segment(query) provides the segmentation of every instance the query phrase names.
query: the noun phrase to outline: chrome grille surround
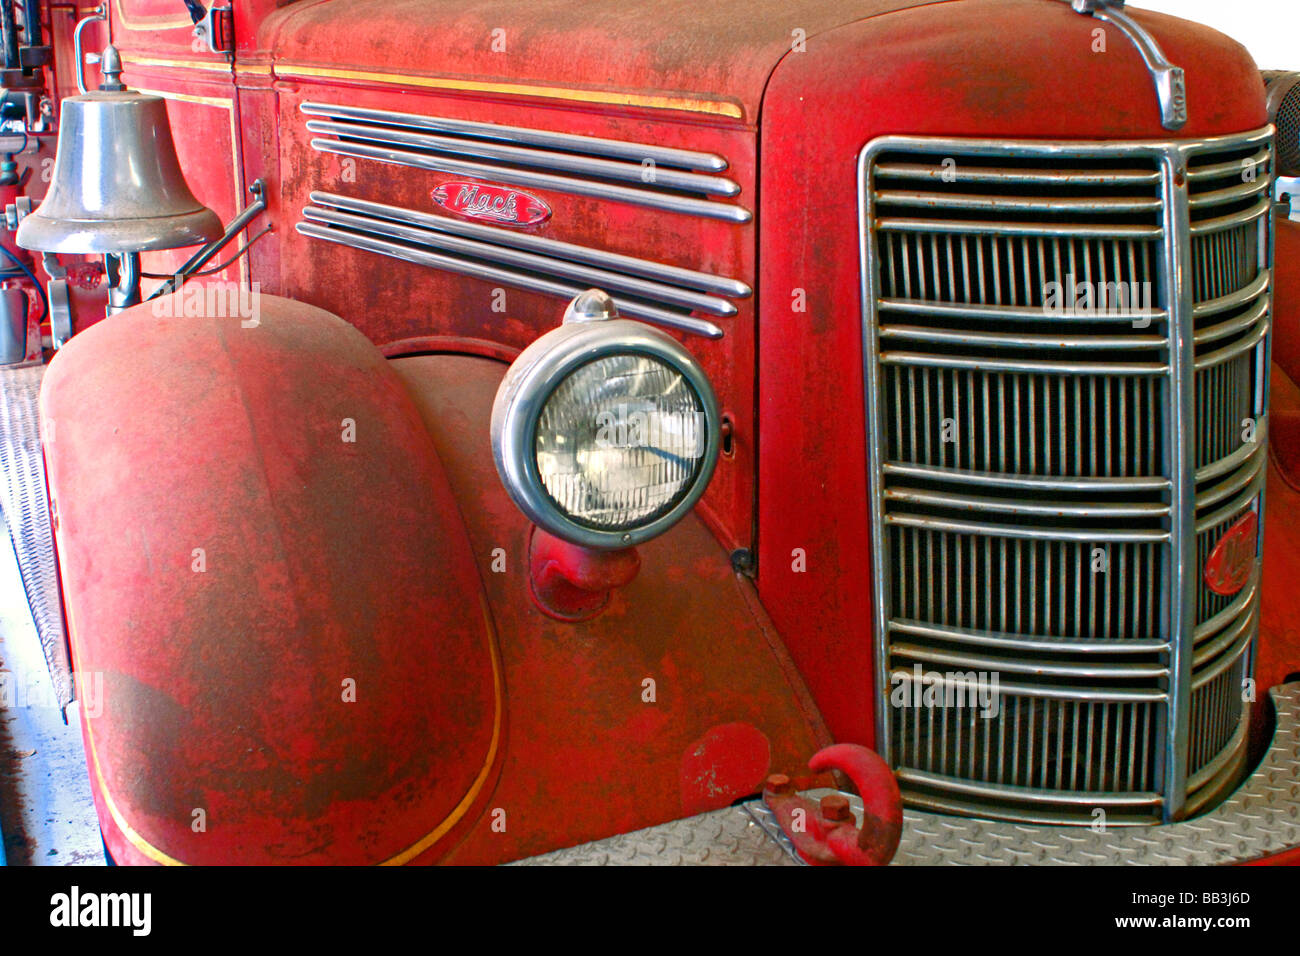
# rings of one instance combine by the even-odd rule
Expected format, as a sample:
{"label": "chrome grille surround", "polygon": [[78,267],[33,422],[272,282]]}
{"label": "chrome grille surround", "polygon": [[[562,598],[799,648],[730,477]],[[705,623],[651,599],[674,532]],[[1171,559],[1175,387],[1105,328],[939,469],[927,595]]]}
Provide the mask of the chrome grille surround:
{"label": "chrome grille surround", "polygon": [[[1258,541],[1254,578],[1235,596],[1217,596],[1202,581],[1202,568],[1221,534],[1250,509],[1262,514],[1266,456],[1268,347],[1272,242],[1269,199],[1272,128],[1196,142],[1012,142],[886,137],[867,144],[858,163],[876,655],[877,744],[913,806],[944,812],[1045,823],[1093,823],[1100,808],[1112,825],[1179,820],[1211,804],[1240,773],[1250,707],[1242,699],[1258,625]],[[960,691],[963,674],[998,675],[1000,712],[986,720],[968,706],[891,707],[891,690],[911,691],[918,670]],[[1150,283],[1151,295],[1103,312],[1047,312],[1049,281],[1069,285],[1067,275],[1092,286]]]}

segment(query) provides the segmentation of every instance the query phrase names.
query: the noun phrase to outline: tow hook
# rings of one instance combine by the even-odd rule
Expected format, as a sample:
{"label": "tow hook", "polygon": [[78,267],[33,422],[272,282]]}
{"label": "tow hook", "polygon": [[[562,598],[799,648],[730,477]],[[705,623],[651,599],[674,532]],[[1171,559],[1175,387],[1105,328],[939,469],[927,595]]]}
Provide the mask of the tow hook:
{"label": "tow hook", "polygon": [[902,829],[901,795],[893,772],[877,754],[865,747],[853,744],[836,744],[819,751],[809,762],[809,768],[817,773],[833,770],[841,771],[852,781],[863,801],[863,819],[861,829],[857,826],[848,798],[840,794],[825,795],[818,803],[799,794],[788,776],[776,773],[767,779],[763,797],[803,860],[812,865],[878,866],[888,864],[899,847]]}

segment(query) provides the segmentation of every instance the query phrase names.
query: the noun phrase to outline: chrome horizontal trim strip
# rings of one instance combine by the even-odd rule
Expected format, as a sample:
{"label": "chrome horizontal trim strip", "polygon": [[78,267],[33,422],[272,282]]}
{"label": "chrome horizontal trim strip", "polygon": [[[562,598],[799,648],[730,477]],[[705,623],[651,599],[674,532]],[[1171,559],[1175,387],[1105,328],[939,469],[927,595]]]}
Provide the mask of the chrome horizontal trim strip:
{"label": "chrome horizontal trim strip", "polygon": [[[1248,168],[1252,167],[1258,172],[1263,172],[1263,166],[1271,159],[1270,150],[1264,148],[1249,157],[1238,160],[1197,167],[1190,167],[1187,174],[1189,181],[1193,182],[1230,175],[1240,175]],[[1270,178],[1265,174],[1264,179]]]}
{"label": "chrome horizontal trim strip", "polygon": [[1194,627],[1193,645],[1198,646],[1207,639],[1214,636],[1232,623],[1247,605],[1254,600],[1258,587],[1258,573],[1254,578],[1228,606],[1206,621]]}
{"label": "chrome horizontal trim strip", "polygon": [[739,195],[741,186],[727,178],[658,167],[648,168],[636,163],[593,158],[530,148],[365,125],[313,120],[305,124],[309,132],[390,145],[416,148],[557,171],[572,174],[621,180],[653,188],[668,188],[729,198]]}
{"label": "chrome horizontal trim strip", "polygon": [[1155,185],[1160,181],[1160,174],[1153,170],[1110,171],[1084,170],[1019,169],[986,167],[958,167],[954,170],[942,166],[888,162],[875,164],[874,171],[876,178],[899,179],[913,179],[926,181],[973,183],[1032,184],[1086,186]]}
{"label": "chrome horizontal trim strip", "polygon": [[584,283],[612,293],[620,291],[661,304],[705,312],[722,317],[734,316],[738,310],[730,301],[647,280],[516,249],[395,222],[314,206],[303,208],[303,216],[308,219],[410,242],[441,251],[489,260],[526,270]]}
{"label": "chrome horizontal trim strip", "polygon": [[[981,305],[892,298],[882,298],[877,302],[879,310],[884,311],[961,319],[979,319],[1041,322],[1055,318],[1041,306],[1003,306]],[[1089,323],[1131,324],[1150,320],[1153,324],[1167,319],[1167,312],[1162,309],[1148,312],[1102,311],[1064,318],[1070,321],[1085,321]]]}
{"label": "chrome horizontal trim strip", "polygon": [[1157,653],[1168,649],[1166,641],[1146,639],[1118,639],[1052,638],[1004,632],[994,632],[940,625],[904,619],[891,619],[888,623],[889,631],[985,647],[1046,653],[1110,654],[1129,653]]}
{"label": "chrome horizontal trim strip", "polygon": [[648,158],[658,164],[720,173],[729,167],[725,158],[715,154],[534,129],[342,105],[305,102],[299,106],[303,114],[367,121],[444,133],[449,133],[620,159],[640,163]]}
{"label": "chrome horizontal trim strip", "polygon": [[1245,612],[1237,617],[1235,621],[1212,639],[1196,646],[1193,657],[1193,667],[1198,668],[1215,659],[1226,650],[1244,637],[1248,638],[1257,621],[1259,608],[1258,602],[1249,602]]}
{"label": "chrome horizontal trim strip", "polygon": [[877,190],[875,197],[877,204],[940,209],[976,209],[997,212],[1030,211],[1048,213],[1076,212],[1105,214],[1151,212],[1161,208],[1161,200],[1155,199],[1105,197],[1074,199],[1069,198],[1025,197],[918,192],[893,190]]}
{"label": "chrome horizontal trim strip", "polygon": [[902,352],[881,352],[878,360],[883,364],[907,365],[938,368],[969,369],[998,372],[1017,372],[1109,376],[1123,376],[1140,375],[1153,376],[1166,374],[1169,368],[1163,363],[1078,363],[1023,359],[990,359]]}
{"label": "chrome horizontal trim strip", "polygon": [[1163,336],[1141,335],[1115,336],[1060,336],[951,330],[909,326],[881,325],[879,332],[880,337],[925,342],[973,345],[996,348],[1032,348],[1070,350],[1075,349],[1153,350],[1167,346],[1167,338]]}
{"label": "chrome horizontal trim strip", "polygon": [[1199,371],[1230,360],[1255,348],[1265,337],[1270,326],[1266,319],[1261,319],[1252,333],[1228,346],[1196,358],[1194,362],[1194,370]]}
{"label": "chrome horizontal trim strip", "polygon": [[877,231],[898,231],[956,233],[986,236],[991,235],[1046,236],[1077,238],[1092,238],[1159,239],[1163,234],[1160,227],[1152,226],[1113,224],[1081,224],[1017,223],[884,217],[876,220],[874,225]]}
{"label": "chrome horizontal trim strip", "polygon": [[1265,473],[1262,468],[1253,473],[1250,480],[1237,496],[1211,514],[1196,520],[1195,531],[1198,535],[1244,512],[1255,500],[1263,489]]}
{"label": "chrome horizontal trim strip", "polygon": [[886,499],[906,503],[983,512],[1025,515],[1090,518],[1118,517],[1125,518],[1160,518],[1169,515],[1168,504],[1116,502],[1111,504],[1095,503],[1069,503],[1055,502],[1045,503],[906,488],[888,487],[883,491]]}
{"label": "chrome horizontal trim strip", "polygon": [[[999,680],[999,693],[1002,697],[1007,695],[1072,701],[1099,702],[1163,702],[1167,700],[1166,694],[1158,689],[1136,688],[1105,688],[1074,686],[1038,685]],[[933,681],[946,686],[950,684],[955,687],[967,686],[962,680],[950,680],[941,672],[924,675],[927,681]],[[890,668],[890,677],[897,677],[906,683],[914,680],[911,668]]]}
{"label": "chrome horizontal trim strip", "polygon": [[1221,655],[1199,673],[1194,672],[1191,683],[1191,689],[1195,691],[1223,673],[1237,662],[1250,647],[1253,641],[1254,629],[1248,629],[1244,636],[1240,637],[1232,648],[1227,652]]}
{"label": "chrome horizontal trim strip", "polygon": [[1020,660],[943,650],[907,643],[896,643],[891,646],[891,659],[896,656],[907,660],[946,665],[989,673],[993,672],[1057,677],[1124,680],[1145,678],[1160,679],[1169,676],[1168,668],[1156,663],[1124,663],[1102,664],[1081,662]]}
{"label": "chrome horizontal trim strip", "polygon": [[1164,542],[1170,538],[1167,531],[1139,531],[1111,528],[1087,529],[1071,529],[1005,525],[973,522],[913,515],[886,514],[885,524],[929,530],[947,531],[959,534],[1055,541],[1112,542]]}
{"label": "chrome horizontal trim strip", "polygon": [[881,469],[885,474],[954,482],[963,482],[985,486],[1015,488],[1039,492],[1062,491],[1079,491],[1096,492],[1161,491],[1169,489],[1169,480],[1163,477],[1055,477],[971,471],[911,464],[900,462],[884,462]]}
{"label": "chrome horizontal trim strip", "polygon": [[[1236,751],[1230,754],[1227,760],[1212,779],[1197,789],[1188,788],[1188,796],[1185,806],[1185,817],[1191,819],[1197,818],[1203,809],[1221,801],[1227,791],[1243,774],[1250,747],[1238,744]],[[1227,862],[1215,860],[1216,863]],[[1241,844],[1237,844],[1240,852]]]}
{"label": "chrome horizontal trim strip", "polygon": [[900,766],[897,771],[900,782],[963,793],[984,798],[1048,804],[1081,804],[1089,807],[1158,805],[1161,801],[1160,795],[1152,792],[1120,792],[1045,790],[985,783],[940,775]]}
{"label": "chrome horizontal trim strip", "polygon": [[1204,466],[1196,471],[1195,480],[1198,485],[1206,481],[1217,477],[1236,468],[1248,458],[1267,445],[1268,420],[1267,413],[1256,418],[1256,442],[1245,444],[1230,455]]}
{"label": "chrome horizontal trim strip", "polygon": [[1197,236],[1246,224],[1259,219],[1267,215],[1271,208],[1271,197],[1265,196],[1249,209],[1225,216],[1193,223],[1190,231],[1192,236]]}
{"label": "chrome horizontal trim strip", "polygon": [[1206,786],[1224,769],[1232,762],[1234,757],[1244,759],[1247,751],[1240,748],[1249,726],[1250,708],[1243,707],[1237,726],[1228,742],[1204,768],[1189,776],[1187,787],[1189,794]]}
{"label": "chrome horizontal trim strip", "polygon": [[1201,346],[1233,335],[1249,328],[1264,319],[1269,310],[1269,302],[1266,297],[1256,302],[1247,312],[1215,325],[1202,328],[1194,333],[1193,341],[1196,346]]}
{"label": "chrome horizontal trim strip", "polygon": [[752,288],[741,281],[534,235],[505,228],[461,220],[315,190],[309,197],[312,203],[477,239],[638,276],[704,292],[736,298],[746,298],[752,295]]}
{"label": "chrome horizontal trim strip", "polygon": [[[1196,496],[1196,507],[1198,511],[1232,496],[1248,486],[1257,478],[1267,459],[1267,455],[1256,455],[1248,457],[1248,463],[1228,481],[1218,484],[1207,490],[1199,492]],[[1261,447],[1257,442],[1254,447]]]}
{"label": "chrome horizontal trim strip", "polygon": [[1224,296],[1199,303],[1195,305],[1193,313],[1196,318],[1231,310],[1243,306],[1262,295],[1269,289],[1271,278],[1271,270],[1265,268],[1248,285],[1237,291]]}
{"label": "chrome horizontal trim strip", "polygon": [[751,222],[752,214],[741,206],[692,198],[575,178],[449,159],[401,150],[323,139],[312,139],[311,146],[319,151],[362,158],[499,182],[583,195],[689,215],[741,224]]}
{"label": "chrome horizontal trim strip", "polygon": [[[295,228],[300,234],[388,256],[417,264],[445,270],[532,291],[569,299],[584,291],[585,287],[545,279],[501,268],[482,265],[454,257],[421,250],[376,238],[309,222],[299,222]],[[614,295],[614,300],[623,314],[681,331],[711,339],[723,338],[723,330],[711,322],[673,313]]]}
{"label": "chrome horizontal trim strip", "polygon": [[[1067,828],[1073,830],[1094,821],[1091,804],[1077,807],[1028,806],[1012,803],[995,804],[956,797],[944,798],[901,785],[904,805],[923,819],[946,821],[950,819],[976,818],[989,826],[1013,826],[1018,830]],[[1160,806],[1148,808],[1115,809],[1107,820],[1108,832],[1119,834],[1127,831],[1144,829],[1160,823]],[[988,856],[989,847],[972,840],[971,845]],[[1030,854],[1022,850],[1016,863],[1023,864]]]}
{"label": "chrome horizontal trim strip", "polygon": [[1271,187],[1271,178],[1266,176],[1261,180],[1198,194],[1194,194],[1190,197],[1189,204],[1192,209],[1197,209],[1239,201],[1269,191]]}
{"label": "chrome horizontal trim strip", "polygon": [[1162,153],[1173,145],[1192,155],[1208,151],[1229,150],[1271,142],[1274,127],[1268,125],[1247,133],[1233,133],[1195,139],[1170,138],[1146,140],[1062,140],[1058,141],[969,138],[939,138],[892,135],[875,138],[863,152],[869,160],[881,154],[896,151],[919,152],[946,157],[952,155],[954,150],[964,154],[1040,159],[1061,159],[1070,160],[1112,157],[1130,159],[1137,155]]}

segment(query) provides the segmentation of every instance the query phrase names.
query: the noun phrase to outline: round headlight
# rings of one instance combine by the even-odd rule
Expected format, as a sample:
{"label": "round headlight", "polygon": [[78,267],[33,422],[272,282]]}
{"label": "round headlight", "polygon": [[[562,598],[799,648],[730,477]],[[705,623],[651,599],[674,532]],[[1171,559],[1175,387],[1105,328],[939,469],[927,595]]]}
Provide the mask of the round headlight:
{"label": "round headlight", "polygon": [[539,338],[516,359],[499,388],[492,416],[492,445],[498,472],[517,506],[540,527],[563,539],[593,548],[621,548],[643,542],[665,531],[695,505],[712,475],[718,452],[718,416],[716,400],[705,374],[688,351],[666,334],[641,323],[618,319],[609,297],[593,290],[580,296],[570,308],[563,326]]}

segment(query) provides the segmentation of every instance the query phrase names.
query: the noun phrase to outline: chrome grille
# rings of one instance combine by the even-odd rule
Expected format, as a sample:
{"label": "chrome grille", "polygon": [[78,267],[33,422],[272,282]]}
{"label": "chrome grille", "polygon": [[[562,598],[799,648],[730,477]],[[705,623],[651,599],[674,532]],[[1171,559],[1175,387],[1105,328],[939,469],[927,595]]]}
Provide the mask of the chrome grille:
{"label": "chrome grille", "polygon": [[[1030,820],[1092,822],[1097,807],[1121,824],[1176,818],[1210,803],[1239,767],[1248,708],[1241,698],[1257,623],[1255,583],[1228,597],[1210,591],[1200,572],[1218,541],[1247,511],[1261,510],[1267,425],[1265,393],[1271,241],[1268,210],[1271,129],[1254,134],[1190,143],[1048,144],[886,138],[869,144],[859,159],[876,603],[878,740],[911,803],[943,811]],[[997,675],[1001,707],[986,717],[955,694],[918,708],[919,689],[961,684],[962,676]]]}

